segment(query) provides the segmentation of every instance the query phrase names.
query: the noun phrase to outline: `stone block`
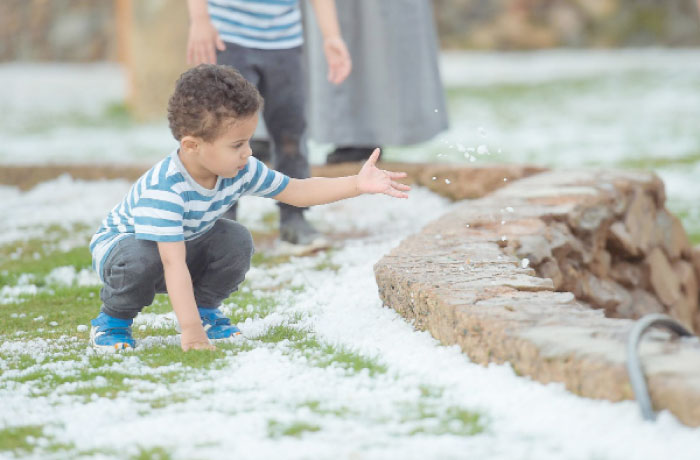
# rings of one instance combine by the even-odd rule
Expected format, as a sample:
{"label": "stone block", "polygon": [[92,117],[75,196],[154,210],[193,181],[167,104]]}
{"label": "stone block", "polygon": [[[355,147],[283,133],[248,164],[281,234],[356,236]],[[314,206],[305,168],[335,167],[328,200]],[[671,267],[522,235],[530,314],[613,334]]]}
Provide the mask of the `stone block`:
{"label": "stone block", "polygon": [[537,267],[537,271],[538,275],[547,278],[551,279],[553,283],[553,289],[557,291],[563,290],[564,278],[562,273],[556,260],[550,260],[546,260]]}
{"label": "stone block", "polygon": [[648,282],[642,265],[625,261],[613,262],[610,272],[610,277],[614,280],[629,288],[648,289]]}
{"label": "stone block", "polygon": [[700,280],[700,246],[696,246],[691,249],[691,261],[693,265],[696,276],[696,279]]}
{"label": "stone block", "polygon": [[680,282],[682,299],[671,307],[671,314],[682,323],[691,331],[695,331],[694,321],[695,317],[698,312],[698,284],[692,264],[682,260],[678,260],[673,265],[673,269]]}
{"label": "stone block", "polygon": [[601,249],[595,253],[592,261],[589,268],[594,275],[599,278],[607,278],[610,272],[612,257],[609,252],[603,249]]}
{"label": "stone block", "polygon": [[580,298],[588,302],[593,306],[597,308],[603,308],[609,316],[615,313],[620,305],[624,308],[631,303],[631,297],[627,290],[612,280],[599,278],[590,273],[584,273],[580,280],[582,285],[582,294]]}
{"label": "stone block", "polygon": [[679,279],[662,250],[657,247],[652,250],[647,256],[644,263],[649,275],[650,284],[655,294],[665,306],[670,307],[680,301],[681,297],[681,285]]}
{"label": "stone block", "polygon": [[631,203],[629,206],[624,220],[626,229],[630,237],[632,245],[640,252],[647,252],[655,243],[656,204],[650,194],[637,190]]}
{"label": "stone block", "polygon": [[595,232],[600,229],[604,222],[608,222],[614,218],[614,212],[609,203],[603,203],[590,206],[586,206],[580,208],[569,216],[569,226],[577,233],[584,233]]}
{"label": "stone block", "polygon": [[632,236],[628,231],[626,225],[622,222],[615,222],[610,227],[608,235],[608,246],[613,250],[621,253],[626,257],[637,257],[642,253],[633,240]]}
{"label": "stone block", "polygon": [[664,250],[669,259],[673,261],[680,259],[681,257],[690,258],[692,249],[686,233],[679,219],[664,209],[657,211],[656,220],[656,233],[655,238],[658,243]]}
{"label": "stone block", "polygon": [[618,305],[612,317],[637,319],[649,314],[661,314],[666,313],[666,309],[655,296],[644,290],[640,289],[636,289],[631,292],[629,303]]}

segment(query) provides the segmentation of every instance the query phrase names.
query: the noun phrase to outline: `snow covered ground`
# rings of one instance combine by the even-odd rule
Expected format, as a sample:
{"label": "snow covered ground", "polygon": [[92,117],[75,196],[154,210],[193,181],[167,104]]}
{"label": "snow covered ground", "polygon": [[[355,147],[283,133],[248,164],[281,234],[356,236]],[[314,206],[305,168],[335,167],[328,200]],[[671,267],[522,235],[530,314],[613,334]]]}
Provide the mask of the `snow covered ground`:
{"label": "snow covered ground", "polygon": [[[449,202],[423,189],[415,189],[407,201],[370,196],[314,208],[308,216],[327,232],[362,232],[329,253],[256,266],[247,277],[246,296],[271,299],[275,307],[258,311],[256,305],[231,302],[224,306],[239,321],[244,337],[228,344],[216,365],[189,369],[176,361],[160,367],[148,366],[149,352],[176,347],[177,336],[161,332],[173,327],[172,312],[156,311],[140,316],[135,327],[145,330],[139,351],[95,364],[85,348],[84,332],[51,339],[26,331],[10,335],[0,326],[0,441],[17,427],[43,427],[23,441],[35,450],[17,456],[41,458],[148,458],[159,453],[165,458],[344,458],[653,459],[662,458],[695,459],[700,451],[700,430],[683,427],[667,412],[655,423],[642,422],[635,402],[613,403],[579,398],[556,384],[544,385],[516,376],[509,366],[481,367],[470,362],[456,347],[443,347],[428,334],[418,331],[378,301],[372,265],[402,239],[449,209]],[[445,78],[449,85],[452,129],[421,148],[390,149],[390,156],[435,161],[465,161],[466,149],[484,145],[492,155],[473,155],[477,161],[536,161],[551,165],[602,164],[620,166],[644,158],[660,168],[673,203],[692,203],[699,194],[693,158],[700,154],[700,63],[700,52],[656,50],[612,53],[459,54],[445,56]],[[91,162],[149,163],[162,157],[173,145],[164,123],[138,127],[114,115],[123,93],[121,72],[113,66],[46,66],[0,65],[0,134],[7,140],[0,148],[0,163]],[[44,238],[61,251],[80,246],[130,185],[125,181],[84,182],[62,177],[26,192],[0,187],[0,247],[31,237]],[[5,325],[12,307],[14,319],[23,314],[19,302],[34,293],[59,292],[62,286],[95,285],[96,279],[76,266],[56,268],[39,283],[33,273],[0,288],[0,315]],[[244,225],[264,229],[266,216],[276,208],[270,200],[246,199],[239,210]],[[55,243],[46,229],[52,224],[88,229]],[[72,331],[81,326],[30,314],[32,325],[47,329],[66,327]],[[121,388],[113,397],[101,397],[101,385]],[[269,333],[279,329],[287,332],[289,339],[269,340]],[[346,365],[341,355],[365,364],[365,370]],[[314,146],[313,157],[322,158],[323,146]],[[0,458],[13,458],[12,450],[0,451]],[[78,378],[90,372],[106,377]],[[89,304],[97,312],[99,299]]]}

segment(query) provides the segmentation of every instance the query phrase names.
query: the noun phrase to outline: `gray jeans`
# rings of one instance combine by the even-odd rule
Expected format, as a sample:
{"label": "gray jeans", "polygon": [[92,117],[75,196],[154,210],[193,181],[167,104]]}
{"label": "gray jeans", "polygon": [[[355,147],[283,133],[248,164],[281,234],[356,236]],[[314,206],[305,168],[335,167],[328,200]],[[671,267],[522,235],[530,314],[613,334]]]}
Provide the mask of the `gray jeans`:
{"label": "gray jeans", "polygon": [[[244,226],[227,219],[219,219],[210,230],[198,238],[186,242],[186,262],[191,275],[196,303],[200,307],[216,307],[239,287],[250,267],[251,259],[254,249],[251,234]],[[132,319],[145,307],[152,303],[156,293],[166,292],[162,262],[155,241],[139,240],[132,236],[120,240],[105,261],[103,276],[105,281],[100,293],[103,304],[102,311],[111,316],[123,319]]]}
{"label": "gray jeans", "polygon": [[[310,170],[305,135],[307,125],[305,107],[305,85],[301,46],[289,49],[269,50],[248,48],[226,42],[226,50],[217,52],[217,63],[232,66],[238,70],[244,78],[257,87],[264,99],[263,118],[274,146],[274,169],[294,178],[302,179],[310,177]],[[280,204],[282,208],[295,208],[288,205]]]}

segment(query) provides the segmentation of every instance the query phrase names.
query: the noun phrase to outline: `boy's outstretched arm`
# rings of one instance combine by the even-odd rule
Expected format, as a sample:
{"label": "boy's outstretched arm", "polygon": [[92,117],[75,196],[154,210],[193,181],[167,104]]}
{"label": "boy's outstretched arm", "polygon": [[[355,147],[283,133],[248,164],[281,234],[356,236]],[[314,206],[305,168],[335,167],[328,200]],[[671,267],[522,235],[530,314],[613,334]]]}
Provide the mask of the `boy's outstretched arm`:
{"label": "boy's outstretched arm", "polygon": [[216,64],[217,60],[216,55],[216,49],[221,51],[225,50],[225,45],[211,21],[209,14],[206,0],[187,0],[190,24],[187,47],[187,64],[202,64],[200,63]]}
{"label": "boy's outstretched arm", "polygon": [[197,309],[190,272],[186,264],[186,250],[184,241],[178,242],[161,242],[157,243],[164,271],[165,281],[168,294],[181,329],[181,346],[184,352],[190,349],[215,349],[208,339]]}
{"label": "boy's outstretched arm", "polygon": [[338,178],[332,178],[314,177],[306,179],[292,179],[284,190],[274,197],[278,201],[295,206],[302,207],[328,203],[357,196],[366,193],[381,193],[398,198],[408,198],[410,186],[399,183],[394,180],[406,177],[406,173],[381,170],[376,165],[379,156],[380,150],[376,148],[370,157],[357,175]]}
{"label": "boy's outstretched arm", "polygon": [[323,37],[323,46],[324,52],[328,65],[328,80],[335,84],[339,84],[343,82],[351,72],[352,62],[345,43],[342,38],[335,4],[335,0],[311,0],[312,5]]}

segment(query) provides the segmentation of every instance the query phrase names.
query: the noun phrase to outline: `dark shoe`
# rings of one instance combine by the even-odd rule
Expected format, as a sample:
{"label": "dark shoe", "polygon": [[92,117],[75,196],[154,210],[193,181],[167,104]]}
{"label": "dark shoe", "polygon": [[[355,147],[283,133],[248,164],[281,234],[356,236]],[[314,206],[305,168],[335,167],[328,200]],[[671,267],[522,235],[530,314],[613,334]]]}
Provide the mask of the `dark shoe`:
{"label": "dark shoe", "polygon": [[327,155],[326,162],[328,164],[336,164],[346,162],[361,162],[365,161],[369,158],[376,147],[363,147],[353,146],[351,147],[337,147],[334,151]]}
{"label": "dark shoe", "polygon": [[324,238],[304,217],[301,211],[296,212],[283,212],[280,222],[280,238],[282,241],[297,245],[308,245],[313,243],[317,240]]}
{"label": "dark shoe", "polygon": [[251,149],[255,158],[264,163],[270,163],[272,160],[272,146],[271,141],[264,139],[251,139],[250,142]]}

